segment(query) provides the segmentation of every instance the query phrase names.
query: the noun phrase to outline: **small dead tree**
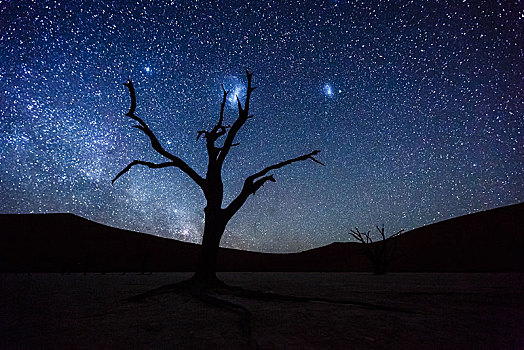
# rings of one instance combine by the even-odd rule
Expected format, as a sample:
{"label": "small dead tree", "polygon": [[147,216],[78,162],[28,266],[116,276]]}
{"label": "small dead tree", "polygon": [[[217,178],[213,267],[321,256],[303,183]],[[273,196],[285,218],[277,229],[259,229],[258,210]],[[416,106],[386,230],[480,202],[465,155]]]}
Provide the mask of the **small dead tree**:
{"label": "small dead tree", "polygon": [[380,241],[373,241],[371,231],[362,232],[357,228],[351,229],[349,233],[351,236],[359,242],[363,252],[371,262],[373,267],[373,273],[376,275],[382,275],[387,273],[387,270],[395,255],[397,247],[397,237],[405,230],[401,230],[390,236],[386,237],[384,226],[380,228],[377,225],[376,228],[380,236]]}
{"label": "small dead tree", "polygon": [[[224,111],[229,92],[222,85],[223,95],[218,120],[210,130],[203,130],[197,131],[197,139],[205,139],[208,158],[207,170],[205,176],[200,175],[182,159],[166,150],[146,123],[135,114],[136,108],[136,96],[133,83],[129,80],[124,84],[130,92],[131,105],[126,115],[139,124],[133,126],[141,131],[150,139],[152,148],[168,161],[161,163],[156,163],[140,160],[134,160],[115,176],[112,183],[136,165],[140,165],[155,169],[174,167],[179,169],[192,179],[195,184],[202,190],[206,200],[204,211],[205,218],[204,231],[196,271],[190,282],[195,285],[203,287],[209,286],[222,285],[216,276],[216,266],[218,249],[227,224],[244,204],[248,198],[258,190],[267,182],[276,182],[274,176],[270,173],[283,167],[297,162],[309,160],[322,165],[315,157],[320,151],[316,150],[306,154],[270,165],[255,173],[245,179],[240,193],[227,205],[223,207],[224,188],[222,177],[222,170],[224,162],[231,149],[239,144],[235,142],[236,135],[248,120],[254,116],[249,113],[251,93],[257,88],[252,86],[252,73],[246,71],[247,79],[247,90],[243,106],[237,95],[238,116],[232,125],[224,125]],[[224,136],[222,145],[217,143]]]}

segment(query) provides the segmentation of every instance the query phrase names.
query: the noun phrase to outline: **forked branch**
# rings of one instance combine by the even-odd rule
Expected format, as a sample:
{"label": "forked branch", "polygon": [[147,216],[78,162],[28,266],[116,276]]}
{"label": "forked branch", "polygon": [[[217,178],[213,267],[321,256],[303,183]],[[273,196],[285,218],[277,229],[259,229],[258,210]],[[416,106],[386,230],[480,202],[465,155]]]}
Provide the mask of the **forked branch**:
{"label": "forked branch", "polygon": [[264,175],[273,170],[275,170],[296,162],[307,160],[309,159],[323,166],[326,165],[319,161],[313,157],[319,153],[320,153],[320,150],[316,150],[312,152],[295,158],[280,162],[276,164],[269,166],[247,178],[252,181]]}
{"label": "forked branch", "polygon": [[[252,92],[257,88],[252,86],[252,73],[246,70],[247,82],[247,90],[246,97],[244,103],[244,107],[242,107],[239,97],[237,95],[238,111],[238,117],[229,130],[223,145],[220,150],[218,157],[218,163],[222,165],[227,155],[231,148],[234,144],[234,140],[238,132],[248,119],[254,117],[251,115],[249,115],[250,100]],[[224,106],[225,102],[225,96],[224,98],[222,106]],[[223,115],[223,108],[221,110],[221,118]]]}
{"label": "forked branch", "polygon": [[[130,94],[131,104],[129,110],[125,115],[139,123],[140,124],[133,126],[140,130],[149,137],[153,149],[158,153],[171,161],[171,162],[157,164],[143,161],[135,161],[131,163],[113,179],[112,183],[122,175],[131,169],[132,166],[140,164],[145,165],[151,168],[156,168],[160,167],[173,166],[178,168],[188,175],[196,184],[203,188],[204,184],[204,179],[184,161],[178,157],[165,150],[158,140],[156,136],[144,121],[139,117],[135,115],[136,107],[136,93],[132,81],[128,79],[128,82],[123,84],[128,88]],[[164,166],[157,166],[161,164]]]}
{"label": "forked branch", "polygon": [[285,166],[296,162],[308,160],[308,159],[324,166],[325,165],[313,157],[321,151],[316,150],[312,152],[298,157],[283,161],[267,167],[260,171],[246,178],[242,189],[238,196],[229,204],[225,210],[228,217],[232,217],[242,206],[250,195],[255,194],[257,190],[261,188],[266,182],[276,182],[275,178],[271,175],[265,176],[270,171],[279,169]]}
{"label": "forked branch", "polygon": [[393,261],[397,248],[397,237],[405,231],[401,230],[390,236],[386,237],[384,226],[380,227],[376,226],[378,232],[380,236],[380,241],[373,241],[371,235],[371,231],[362,232],[357,228],[351,229],[349,233],[356,240],[361,243],[361,247],[364,253],[372,263],[374,272],[376,274],[385,274],[389,265]]}
{"label": "forked branch", "polygon": [[208,170],[215,168],[217,157],[222,147],[217,147],[216,144],[217,139],[226,134],[227,130],[232,126],[227,125],[223,125],[225,105],[226,105],[227,97],[230,91],[226,91],[222,84],[223,97],[220,110],[219,119],[211,131],[203,130],[198,131],[197,140],[198,140],[203,136],[206,140],[206,146],[208,154],[209,161],[208,162]]}

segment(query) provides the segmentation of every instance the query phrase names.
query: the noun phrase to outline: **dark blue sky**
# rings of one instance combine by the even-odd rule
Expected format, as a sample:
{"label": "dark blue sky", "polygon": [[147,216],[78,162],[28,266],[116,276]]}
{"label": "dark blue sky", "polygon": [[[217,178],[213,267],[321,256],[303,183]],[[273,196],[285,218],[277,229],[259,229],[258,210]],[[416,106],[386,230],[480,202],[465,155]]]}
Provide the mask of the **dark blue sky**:
{"label": "dark blue sky", "polygon": [[[203,2],[165,1],[0,1],[0,213],[71,212],[105,224],[199,243],[201,238],[204,201],[200,191],[184,174],[173,168],[154,170],[135,167],[112,186],[110,180],[132,159],[163,160],[149,147],[149,142],[124,115],[130,103],[123,82],[130,78],[136,83],[138,103],[137,114],[147,122],[168,150],[184,159],[203,175],[206,162],[205,143],[195,141],[197,131],[214,125],[218,115],[222,84],[242,95],[245,90],[245,68],[254,72],[253,117],[238,135],[240,146],[233,149],[224,168],[227,202],[239,191],[244,177],[278,161],[321,149],[319,157],[326,167],[306,161],[275,171],[276,184],[270,183],[252,197],[230,223],[222,245],[261,251],[295,251],[349,239],[348,230],[357,225],[362,231],[383,223],[389,232],[417,227],[436,221],[524,200],[524,7],[520,1],[320,1],[293,2],[229,1],[217,6]],[[233,103],[226,110],[226,122],[233,122],[237,112]]]}

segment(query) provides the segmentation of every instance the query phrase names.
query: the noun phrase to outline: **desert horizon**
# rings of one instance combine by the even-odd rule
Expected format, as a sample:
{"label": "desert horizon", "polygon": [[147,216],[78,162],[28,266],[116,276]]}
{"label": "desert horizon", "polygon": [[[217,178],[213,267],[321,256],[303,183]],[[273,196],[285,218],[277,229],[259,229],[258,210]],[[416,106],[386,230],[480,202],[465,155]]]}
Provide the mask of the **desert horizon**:
{"label": "desert horizon", "polygon": [[[93,222],[71,214],[0,214],[2,252],[0,264],[0,272],[113,272],[194,271],[200,245],[114,228]],[[398,249],[389,270],[400,272],[524,272],[524,202],[447,220],[406,232],[396,237]],[[219,271],[371,271],[371,265],[361,248],[362,244],[352,241],[348,238],[348,242],[335,242],[329,245],[295,253],[264,253],[238,250],[229,248],[220,248],[217,267]]]}
{"label": "desert horizon", "polygon": [[[218,349],[340,349],[349,346],[355,349],[472,349],[518,349],[524,345],[524,246],[522,224],[524,207],[523,203],[447,220],[398,235],[399,261],[393,261],[387,274],[375,275],[358,242],[336,243],[303,252],[286,254],[255,253],[221,248],[217,268],[217,277],[233,289],[212,288],[205,293],[226,303],[227,307],[180,290],[148,293],[186,280],[194,269],[199,249],[198,245],[113,228],[68,214],[28,214],[0,215],[1,234],[0,297],[4,302],[0,312],[1,348],[12,349],[38,348],[115,349],[141,348]],[[434,251],[432,256],[426,250],[407,256],[409,249],[423,249],[416,242],[427,242]],[[87,241],[98,254],[84,250],[82,254],[74,245],[86,248]],[[98,236],[104,237],[110,256],[103,252]],[[39,235],[36,246],[29,249],[31,239]],[[113,250],[119,247],[129,255],[120,256]],[[67,237],[67,244],[60,244],[59,238]],[[144,251],[158,260],[144,258]],[[493,228],[497,228],[498,239],[493,238]],[[465,254],[466,246],[475,254]],[[236,269],[246,272],[221,272]],[[23,262],[32,257],[32,265]],[[450,247],[458,248],[459,256]],[[443,254],[445,259],[434,259]]]}

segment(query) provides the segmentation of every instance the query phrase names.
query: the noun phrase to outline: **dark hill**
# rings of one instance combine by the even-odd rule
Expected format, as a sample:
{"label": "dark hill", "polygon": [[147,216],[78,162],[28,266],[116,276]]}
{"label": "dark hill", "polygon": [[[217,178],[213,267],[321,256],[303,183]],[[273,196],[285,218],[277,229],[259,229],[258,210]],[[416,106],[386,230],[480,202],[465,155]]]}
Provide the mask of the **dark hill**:
{"label": "dark hill", "polygon": [[407,232],[399,237],[398,244],[399,252],[397,261],[392,264],[392,269],[399,271],[494,271],[524,271],[524,203],[513,205],[459,217],[436,223]]}
{"label": "dark hill", "polygon": [[[0,271],[19,272],[50,272],[191,271],[195,265],[199,246],[193,244],[115,228],[96,223],[72,214],[1,214],[0,219]],[[391,267],[392,271],[428,272],[433,271],[524,271],[524,203],[459,217],[419,228],[405,233],[398,238],[398,255]],[[293,254],[272,254],[249,252],[231,249],[221,249],[219,256],[219,270],[226,271],[369,271],[371,267],[356,243],[334,243],[327,246]]]}

